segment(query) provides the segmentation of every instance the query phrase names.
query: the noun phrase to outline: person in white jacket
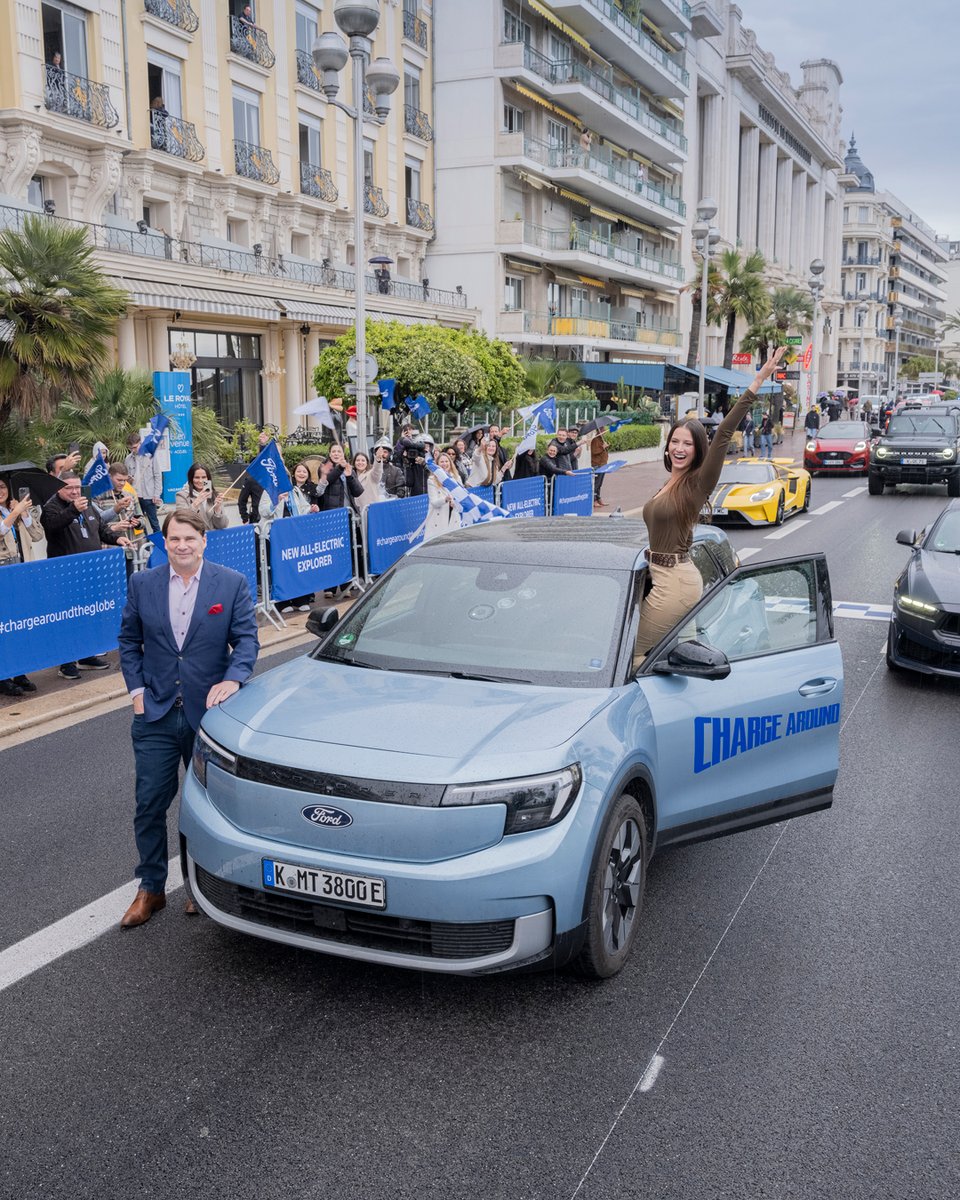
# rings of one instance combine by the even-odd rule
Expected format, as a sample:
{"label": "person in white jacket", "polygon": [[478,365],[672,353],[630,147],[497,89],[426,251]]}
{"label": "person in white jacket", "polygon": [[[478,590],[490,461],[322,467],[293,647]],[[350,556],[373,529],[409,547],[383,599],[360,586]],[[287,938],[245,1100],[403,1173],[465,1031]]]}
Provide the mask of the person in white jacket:
{"label": "person in white jacket", "polygon": [[162,471],[155,455],[151,454],[138,455],[138,451],[142,440],[138,431],[130,434],[127,439],[128,454],[123,462],[131,482],[140,500],[141,508],[154,533],[160,532],[161,526],[158,509],[162,503],[163,483]]}
{"label": "person in white jacket", "polygon": [[[429,503],[423,541],[427,541],[446,532],[460,528],[460,511],[450,494],[431,471],[427,481],[427,495]],[[450,455],[445,451],[438,454],[436,460],[437,465],[457,482],[462,482]]]}

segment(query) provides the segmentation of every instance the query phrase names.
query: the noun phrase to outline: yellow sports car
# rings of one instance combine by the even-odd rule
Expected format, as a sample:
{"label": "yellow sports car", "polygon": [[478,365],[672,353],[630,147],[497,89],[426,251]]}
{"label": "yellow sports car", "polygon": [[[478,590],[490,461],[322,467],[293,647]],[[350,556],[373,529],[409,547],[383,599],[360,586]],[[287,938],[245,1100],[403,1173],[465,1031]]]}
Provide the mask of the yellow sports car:
{"label": "yellow sports car", "polygon": [[811,476],[806,470],[796,467],[790,459],[741,458],[723,467],[718,485],[711,499],[712,514],[717,522],[743,523],[753,526],[768,524],[781,525],[786,516],[808,510],[811,498]]}

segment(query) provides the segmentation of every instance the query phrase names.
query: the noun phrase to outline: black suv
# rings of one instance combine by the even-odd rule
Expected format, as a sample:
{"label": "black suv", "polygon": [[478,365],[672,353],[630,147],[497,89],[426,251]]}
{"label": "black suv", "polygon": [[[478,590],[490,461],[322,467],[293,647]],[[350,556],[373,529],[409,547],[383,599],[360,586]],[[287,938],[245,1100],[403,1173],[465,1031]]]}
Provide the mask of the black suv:
{"label": "black suv", "polygon": [[943,412],[932,413],[927,410],[906,410],[892,416],[886,432],[874,445],[871,452],[868,480],[869,495],[880,495],[886,486],[894,486],[899,483],[930,484],[946,482],[949,497],[960,497],[960,420],[955,414]]}

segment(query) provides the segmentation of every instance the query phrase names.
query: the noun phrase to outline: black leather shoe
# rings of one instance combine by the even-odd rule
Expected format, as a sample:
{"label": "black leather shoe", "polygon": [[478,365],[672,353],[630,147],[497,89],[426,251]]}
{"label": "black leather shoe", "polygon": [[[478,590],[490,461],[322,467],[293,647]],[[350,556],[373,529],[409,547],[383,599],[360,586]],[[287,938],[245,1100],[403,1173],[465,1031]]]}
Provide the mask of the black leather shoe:
{"label": "black leather shoe", "polygon": [[34,693],[38,690],[36,685],[25,675],[19,675],[13,678],[14,684],[21,688],[23,692]]}
{"label": "black leather shoe", "polygon": [[24,689],[11,679],[0,681],[0,695],[11,697],[18,697],[24,695]]}

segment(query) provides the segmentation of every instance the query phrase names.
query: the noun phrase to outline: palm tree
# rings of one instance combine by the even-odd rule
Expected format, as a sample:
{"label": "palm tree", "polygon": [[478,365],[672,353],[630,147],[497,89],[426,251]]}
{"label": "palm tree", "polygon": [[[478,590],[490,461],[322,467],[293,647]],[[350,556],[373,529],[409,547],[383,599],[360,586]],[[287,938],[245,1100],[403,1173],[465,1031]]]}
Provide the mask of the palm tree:
{"label": "palm tree", "polygon": [[765,361],[769,354],[770,344],[779,344],[779,330],[772,320],[764,319],[753,324],[749,327],[741,341],[740,346],[741,351],[755,354],[761,361]]}
{"label": "palm tree", "polygon": [[[692,323],[688,346],[687,369],[696,369],[699,354],[700,344],[702,273],[702,263],[696,271],[695,278],[684,290],[690,290],[693,303]],[[708,269],[707,289],[708,295],[708,305],[707,314],[709,323],[717,324],[716,303],[720,288],[720,273],[716,263],[710,261]]]}
{"label": "palm tree", "polygon": [[792,327],[800,333],[806,333],[812,328],[813,302],[808,294],[794,287],[782,287],[774,290],[771,295],[770,302],[771,309],[770,319],[781,335],[785,335]]}
{"label": "palm tree", "polygon": [[758,250],[753,251],[743,258],[737,249],[723,250],[720,262],[720,287],[717,299],[718,324],[726,323],[723,367],[731,369],[736,326],[739,319],[751,324],[761,320],[770,301],[764,285],[763,272],[766,264],[763,254]]}
{"label": "palm tree", "polygon": [[6,338],[0,339],[0,431],[13,420],[24,425],[50,419],[63,398],[82,406],[91,396],[93,380],[109,362],[107,340],[127,306],[127,293],[110,285],[92,262],[92,248],[82,227],[73,228],[50,218],[27,216],[21,229],[0,233],[0,322],[8,322]]}
{"label": "palm tree", "polygon": [[523,361],[526,373],[525,388],[529,395],[539,398],[552,394],[558,398],[578,394],[583,386],[583,375],[580,366],[575,362],[569,360],[530,359]]}

